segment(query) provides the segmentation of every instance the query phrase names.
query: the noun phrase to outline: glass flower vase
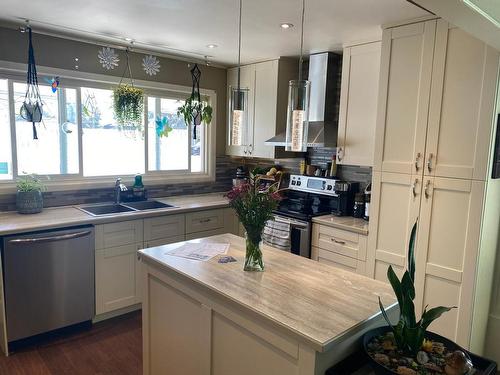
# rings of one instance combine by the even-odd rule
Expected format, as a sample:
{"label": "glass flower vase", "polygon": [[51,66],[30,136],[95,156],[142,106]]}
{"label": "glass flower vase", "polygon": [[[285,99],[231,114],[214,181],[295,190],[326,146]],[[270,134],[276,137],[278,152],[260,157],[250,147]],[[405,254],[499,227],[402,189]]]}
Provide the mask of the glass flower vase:
{"label": "glass flower vase", "polygon": [[244,267],[244,271],[255,271],[259,272],[264,271],[263,255],[261,248],[261,236],[250,236],[246,235],[246,250]]}

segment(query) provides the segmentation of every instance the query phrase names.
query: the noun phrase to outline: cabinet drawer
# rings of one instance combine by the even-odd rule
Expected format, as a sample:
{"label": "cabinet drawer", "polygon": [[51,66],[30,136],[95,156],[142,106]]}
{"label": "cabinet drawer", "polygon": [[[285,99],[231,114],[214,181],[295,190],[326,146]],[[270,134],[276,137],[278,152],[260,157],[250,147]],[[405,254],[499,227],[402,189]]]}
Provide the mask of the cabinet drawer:
{"label": "cabinet drawer", "polygon": [[217,209],[213,210],[209,210],[196,212],[186,214],[186,234],[204,231],[219,229],[224,227],[224,209]]}
{"label": "cabinet drawer", "polygon": [[313,247],[313,252],[317,254],[317,259],[320,263],[324,263],[353,272],[360,274],[365,275],[366,271],[366,263],[362,261],[346,256],[329,251],[318,248]]}
{"label": "cabinet drawer", "polygon": [[147,241],[154,240],[171,237],[175,236],[184,235],[185,231],[185,215],[170,215],[164,216],[144,219],[144,240]]}
{"label": "cabinet drawer", "polygon": [[143,241],[143,220],[134,220],[130,221],[125,221],[95,226],[96,249],[100,249],[119,246],[141,242]]}
{"label": "cabinet drawer", "polygon": [[357,233],[321,225],[313,224],[312,245],[324,250],[355,259],[366,260],[367,236],[361,235]]}
{"label": "cabinet drawer", "polygon": [[186,240],[198,239],[199,238],[208,237],[227,233],[226,229],[224,228],[220,228],[216,229],[207,231],[191,233],[190,234],[186,234]]}

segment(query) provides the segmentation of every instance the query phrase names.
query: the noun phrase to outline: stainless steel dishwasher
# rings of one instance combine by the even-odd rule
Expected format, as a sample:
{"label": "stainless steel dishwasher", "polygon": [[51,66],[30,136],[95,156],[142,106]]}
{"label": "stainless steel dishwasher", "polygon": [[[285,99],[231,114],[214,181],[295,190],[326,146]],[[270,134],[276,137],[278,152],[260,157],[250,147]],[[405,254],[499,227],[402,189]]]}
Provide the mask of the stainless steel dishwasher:
{"label": "stainless steel dishwasher", "polygon": [[4,283],[8,341],[11,342],[56,329],[91,320],[94,314],[94,252],[95,244],[93,227],[89,226],[30,234],[4,237],[3,250]]}

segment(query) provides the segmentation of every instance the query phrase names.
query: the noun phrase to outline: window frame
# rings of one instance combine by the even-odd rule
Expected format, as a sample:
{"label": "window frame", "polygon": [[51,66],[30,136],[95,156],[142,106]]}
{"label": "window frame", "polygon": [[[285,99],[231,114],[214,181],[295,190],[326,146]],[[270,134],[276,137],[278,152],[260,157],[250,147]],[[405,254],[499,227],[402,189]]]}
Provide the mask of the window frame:
{"label": "window frame", "polygon": [[[203,157],[203,167],[201,172],[191,172],[190,170],[148,171],[148,96],[162,98],[179,99],[179,95],[187,97],[191,94],[191,87],[160,82],[139,80],[134,80],[134,84],[144,90],[146,96],[143,117],[145,131],[144,136],[144,144],[145,170],[143,177],[145,184],[150,185],[202,182],[215,182],[216,118],[217,96],[215,90],[200,89],[201,96],[213,107],[213,119],[209,126],[205,125],[205,139]],[[120,82],[120,77],[106,75],[39,66],[37,69],[39,78],[58,76],[62,79],[60,88],[76,89],[77,113],[79,174],[50,175],[47,184],[50,190],[71,190],[79,188],[90,188],[111,187],[117,177],[121,177],[125,183],[132,183],[135,174],[125,175],[90,176],[84,177],[83,172],[83,140],[81,104],[81,87],[87,87],[99,89],[111,89]],[[7,79],[8,83],[12,168],[13,179],[9,180],[0,180],[0,191],[11,190],[15,191],[16,180],[19,176],[17,157],[17,142],[15,128],[15,106],[13,98],[13,90],[14,82],[25,83],[25,65],[11,62],[0,61],[0,79]],[[188,142],[188,167],[191,168],[191,142]],[[190,135],[192,131],[191,125],[188,130]]]}

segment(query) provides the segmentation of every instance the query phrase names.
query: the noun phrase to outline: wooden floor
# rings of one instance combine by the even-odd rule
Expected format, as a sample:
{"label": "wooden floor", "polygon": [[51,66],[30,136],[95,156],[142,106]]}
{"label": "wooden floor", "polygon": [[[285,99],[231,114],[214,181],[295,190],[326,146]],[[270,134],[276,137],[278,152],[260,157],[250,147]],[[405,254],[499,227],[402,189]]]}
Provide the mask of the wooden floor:
{"label": "wooden floor", "polygon": [[57,337],[41,344],[21,350],[8,357],[0,356],[0,375],[137,375],[142,373],[142,357],[141,316],[139,311],[123,316],[95,324],[91,329],[74,334]]}

